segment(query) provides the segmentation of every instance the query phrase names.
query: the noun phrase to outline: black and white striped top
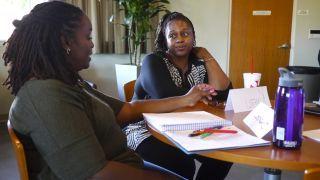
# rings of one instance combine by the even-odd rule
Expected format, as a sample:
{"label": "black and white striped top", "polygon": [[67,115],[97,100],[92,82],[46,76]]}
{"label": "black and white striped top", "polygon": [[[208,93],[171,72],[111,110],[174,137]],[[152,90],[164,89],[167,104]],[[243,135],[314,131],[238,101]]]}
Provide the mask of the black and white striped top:
{"label": "black and white striped top", "polygon": [[[146,56],[143,61],[140,74],[136,82],[135,89],[135,93],[133,99],[157,99],[175,96],[184,95],[195,85],[208,82],[208,77],[207,72],[205,68],[204,62],[194,59],[190,58],[189,61],[188,71],[185,74],[167,59],[164,55],[164,53],[153,53]],[[127,137],[128,146],[135,150],[140,143],[151,135],[148,131],[146,127],[146,122],[143,120],[129,125],[123,129]]]}

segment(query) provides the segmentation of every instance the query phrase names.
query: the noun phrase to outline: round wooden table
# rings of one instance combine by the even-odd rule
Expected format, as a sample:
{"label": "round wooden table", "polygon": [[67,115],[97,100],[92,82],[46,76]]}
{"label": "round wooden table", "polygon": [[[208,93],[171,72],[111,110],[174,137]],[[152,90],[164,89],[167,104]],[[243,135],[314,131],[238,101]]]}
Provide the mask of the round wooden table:
{"label": "round wooden table", "polygon": [[[287,150],[278,148],[272,145],[260,147],[255,147],[227,150],[218,150],[198,153],[203,156],[220,160],[260,167],[284,170],[304,171],[304,170],[316,167],[320,167],[320,143],[314,140],[304,137],[301,148],[297,150]],[[193,107],[185,108],[178,111],[190,111],[203,110],[221,117],[227,119],[233,120],[234,125],[248,133],[253,135],[253,133],[242,121],[249,112],[239,113],[233,113],[233,111],[224,112],[224,107],[216,107],[208,106],[200,103]],[[304,125],[303,129],[305,130],[320,129],[320,117],[308,114],[305,114],[304,121]],[[162,141],[173,146],[176,146],[160,133],[156,131],[149,126],[149,129],[153,136]],[[269,140],[271,141],[272,135],[270,131],[263,139]]]}

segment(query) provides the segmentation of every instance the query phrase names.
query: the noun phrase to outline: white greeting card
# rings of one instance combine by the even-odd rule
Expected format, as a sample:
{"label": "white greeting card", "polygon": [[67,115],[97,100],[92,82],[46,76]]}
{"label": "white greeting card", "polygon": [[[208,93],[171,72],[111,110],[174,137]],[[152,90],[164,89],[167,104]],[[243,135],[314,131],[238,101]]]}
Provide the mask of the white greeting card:
{"label": "white greeting card", "polygon": [[254,132],[257,137],[261,138],[267,134],[273,127],[274,114],[274,110],[263,103],[259,103],[245,118],[244,120],[243,120],[246,125]]}
{"label": "white greeting card", "polygon": [[271,104],[269,99],[267,90],[266,86],[262,86],[262,87],[249,88],[235,89],[231,89],[229,92],[225,109],[225,111],[233,110],[234,112],[235,113],[253,110],[258,104],[262,102],[263,103],[270,107],[271,107]]}

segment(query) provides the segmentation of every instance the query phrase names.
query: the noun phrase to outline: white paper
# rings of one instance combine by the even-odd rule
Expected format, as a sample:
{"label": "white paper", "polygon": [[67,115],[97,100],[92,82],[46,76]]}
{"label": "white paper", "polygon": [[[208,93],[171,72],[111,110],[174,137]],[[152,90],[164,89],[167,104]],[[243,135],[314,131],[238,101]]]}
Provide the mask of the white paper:
{"label": "white paper", "polygon": [[261,102],[265,104],[271,108],[271,104],[268,95],[266,86],[262,86],[262,87],[249,88],[235,89],[230,89],[225,109],[225,111],[234,110],[234,113],[242,112],[246,111],[250,111],[252,110]]}
{"label": "white paper", "polygon": [[271,144],[270,142],[250,135],[244,132],[238,128],[234,126],[229,126],[222,128],[225,129],[235,130],[238,132],[234,134],[228,133],[214,133],[206,138],[202,138],[199,136],[191,137],[187,136],[193,131],[167,131],[163,134],[175,144],[187,153],[190,153],[200,151],[208,150],[229,149],[233,149],[247,147],[263,146]]}
{"label": "white paper", "polygon": [[263,103],[261,103],[255,108],[245,117],[244,122],[255,134],[257,137],[261,138],[267,134],[273,127],[274,114],[274,110]]}
{"label": "white paper", "polygon": [[317,141],[320,141],[320,129],[316,129],[314,130],[305,131],[303,132],[303,136],[304,136],[308,137]]}
{"label": "white paper", "polygon": [[227,126],[232,125],[232,121],[223,119],[224,118],[219,117],[207,112],[203,111],[194,111],[190,112],[183,112],[161,113],[143,113],[144,118],[148,123],[150,125],[156,129],[157,130],[161,132],[169,130],[194,130],[212,127],[221,126]]}
{"label": "white paper", "polygon": [[227,98],[226,106],[225,107],[225,111],[228,111],[233,110],[233,105],[232,100],[230,95],[230,91],[231,91],[230,89],[229,94]]}

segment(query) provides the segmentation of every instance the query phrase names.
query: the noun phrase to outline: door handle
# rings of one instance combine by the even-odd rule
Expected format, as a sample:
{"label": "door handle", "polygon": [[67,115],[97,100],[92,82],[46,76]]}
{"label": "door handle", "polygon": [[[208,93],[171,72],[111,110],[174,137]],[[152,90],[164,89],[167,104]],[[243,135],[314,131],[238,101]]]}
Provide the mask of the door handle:
{"label": "door handle", "polygon": [[280,49],[289,49],[290,47],[291,46],[287,43],[285,43],[277,47]]}

